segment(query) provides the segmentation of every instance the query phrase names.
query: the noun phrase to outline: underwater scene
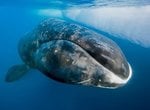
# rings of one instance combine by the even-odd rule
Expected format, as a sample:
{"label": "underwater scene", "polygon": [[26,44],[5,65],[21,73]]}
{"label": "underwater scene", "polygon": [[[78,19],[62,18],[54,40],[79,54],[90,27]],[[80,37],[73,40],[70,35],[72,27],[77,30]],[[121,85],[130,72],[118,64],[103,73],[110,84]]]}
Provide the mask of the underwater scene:
{"label": "underwater scene", "polygon": [[150,110],[150,0],[4,0],[0,2],[0,84],[0,110],[80,110]]}

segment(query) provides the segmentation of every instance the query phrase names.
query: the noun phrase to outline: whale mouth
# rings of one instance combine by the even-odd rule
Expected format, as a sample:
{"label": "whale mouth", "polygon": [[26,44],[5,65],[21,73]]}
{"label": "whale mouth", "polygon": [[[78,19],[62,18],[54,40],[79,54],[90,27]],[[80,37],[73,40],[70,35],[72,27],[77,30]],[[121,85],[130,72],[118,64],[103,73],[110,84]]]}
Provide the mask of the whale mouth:
{"label": "whale mouth", "polygon": [[[109,71],[109,76],[111,73],[111,81],[109,77],[108,78],[108,82],[106,84],[102,84],[98,85],[98,87],[110,89],[115,89],[119,87],[123,86],[127,83],[129,83],[127,82],[131,79],[132,75],[132,68],[130,64],[128,63],[129,70],[129,74],[127,78],[126,79],[122,79],[116,75],[112,72],[107,69],[105,70]],[[107,73],[106,76],[104,77],[107,77]]]}

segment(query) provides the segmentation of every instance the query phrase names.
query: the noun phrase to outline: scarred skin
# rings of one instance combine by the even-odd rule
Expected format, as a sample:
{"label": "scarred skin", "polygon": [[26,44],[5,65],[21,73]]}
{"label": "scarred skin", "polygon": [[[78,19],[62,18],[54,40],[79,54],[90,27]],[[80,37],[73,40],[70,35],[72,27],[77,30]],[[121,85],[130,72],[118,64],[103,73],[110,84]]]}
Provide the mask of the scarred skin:
{"label": "scarred skin", "polygon": [[42,22],[31,32],[21,39],[18,47],[19,53],[23,61],[32,68],[35,68],[39,70],[47,76],[55,80],[66,83],[71,84],[77,84],[93,86],[98,87],[104,87],[115,88],[125,84],[128,80],[130,75],[130,69],[128,63],[121,50],[114,42],[107,38],[85,27],[59,19],[54,18],[50,18]]}

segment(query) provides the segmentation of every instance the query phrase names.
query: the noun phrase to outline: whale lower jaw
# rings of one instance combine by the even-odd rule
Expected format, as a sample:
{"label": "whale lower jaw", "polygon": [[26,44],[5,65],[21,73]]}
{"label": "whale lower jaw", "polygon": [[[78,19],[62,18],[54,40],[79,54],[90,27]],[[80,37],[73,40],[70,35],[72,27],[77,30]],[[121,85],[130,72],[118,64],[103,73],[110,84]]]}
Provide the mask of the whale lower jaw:
{"label": "whale lower jaw", "polygon": [[[50,60],[46,60],[46,57],[43,57],[43,54],[41,54],[45,48],[49,48],[47,49],[49,53],[54,53],[55,56],[61,53],[61,54],[63,53],[62,48],[58,49],[55,48],[55,49],[50,50],[49,46],[50,47],[55,44],[56,45],[57,43],[58,47],[57,48],[61,46],[62,46],[62,42],[64,45],[64,41],[66,43],[68,43],[73,46],[74,46],[75,50],[76,51],[80,52],[84,52],[85,56],[81,56],[75,52],[76,53],[69,53],[69,55],[67,56],[71,56],[70,58],[75,61],[71,63],[73,65],[82,68],[83,68],[87,71],[80,71],[83,73],[88,75],[90,77],[86,79],[81,79],[80,83],[78,80],[70,81],[69,82],[68,77],[64,77],[67,79],[63,81],[69,84],[76,84],[90,86],[103,88],[114,89],[124,85],[128,82],[132,75],[132,71],[131,67],[129,63],[127,63],[128,65],[129,70],[129,74],[127,78],[122,78],[117,74],[116,74],[104,66],[95,59],[92,56],[91,58],[90,54],[86,52],[88,51],[83,50],[79,45],[73,43],[73,42],[66,40],[51,40],[51,42],[49,42],[42,44],[40,48],[36,51],[35,56],[38,56],[36,57],[35,58],[36,64],[40,64],[39,68],[40,68],[42,63],[42,65],[46,64],[50,64],[45,62]],[[55,77],[55,80],[62,82],[63,82],[59,76]],[[98,72],[97,79],[94,79],[93,77],[92,75],[96,74]],[[47,73],[51,73],[49,72],[53,70],[50,70],[46,68],[46,69],[48,72]],[[60,59],[60,61],[64,61],[63,63],[64,64],[66,64],[68,63],[64,63],[66,61]],[[52,74],[49,74],[48,77],[53,78],[51,75]],[[49,66],[44,66],[46,67],[50,67],[53,65],[47,65]],[[90,60],[85,60],[85,57],[87,58]],[[90,68],[90,73],[89,70],[89,69],[86,68]],[[94,82],[94,81],[98,81],[95,83]],[[61,69],[59,72],[61,73]],[[58,50],[57,51],[57,52],[54,51]],[[52,56],[51,54],[50,56]],[[67,66],[69,65],[65,65]],[[43,71],[42,69],[41,71]],[[81,74],[80,72],[79,74]],[[81,57],[78,57],[79,56]],[[67,71],[66,72],[67,74]]]}

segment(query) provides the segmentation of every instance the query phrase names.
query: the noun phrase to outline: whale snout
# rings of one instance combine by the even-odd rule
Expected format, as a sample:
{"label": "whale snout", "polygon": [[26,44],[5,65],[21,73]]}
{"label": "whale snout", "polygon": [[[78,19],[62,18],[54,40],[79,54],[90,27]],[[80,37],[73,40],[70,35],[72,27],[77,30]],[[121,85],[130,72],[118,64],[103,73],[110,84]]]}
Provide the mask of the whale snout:
{"label": "whale snout", "polygon": [[[130,79],[132,75],[132,69],[129,63],[128,62],[129,73],[127,73],[127,75],[123,78],[119,76],[111,71],[107,70],[105,70],[105,74],[104,74],[100,77],[98,87],[107,88],[109,88],[114,89],[125,85]],[[122,74],[121,72],[120,74]]]}

